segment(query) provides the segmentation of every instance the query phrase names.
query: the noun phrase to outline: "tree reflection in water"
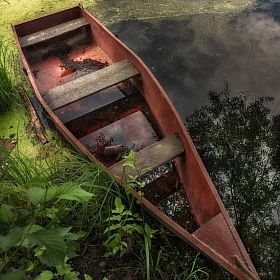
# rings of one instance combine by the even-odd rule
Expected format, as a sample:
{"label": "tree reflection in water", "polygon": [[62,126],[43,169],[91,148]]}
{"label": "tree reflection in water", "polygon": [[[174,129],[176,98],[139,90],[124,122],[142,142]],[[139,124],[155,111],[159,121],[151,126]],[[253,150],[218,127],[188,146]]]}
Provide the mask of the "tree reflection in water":
{"label": "tree reflection in water", "polygon": [[210,104],[202,107],[186,118],[186,125],[200,155],[227,209],[262,279],[272,280],[280,279],[280,226],[279,222],[280,210],[280,115],[271,116],[271,112],[267,105],[274,100],[269,97],[262,97],[249,103],[249,94],[241,93],[237,96],[230,95],[228,84],[225,84],[224,90],[219,93],[210,91],[208,95]]}

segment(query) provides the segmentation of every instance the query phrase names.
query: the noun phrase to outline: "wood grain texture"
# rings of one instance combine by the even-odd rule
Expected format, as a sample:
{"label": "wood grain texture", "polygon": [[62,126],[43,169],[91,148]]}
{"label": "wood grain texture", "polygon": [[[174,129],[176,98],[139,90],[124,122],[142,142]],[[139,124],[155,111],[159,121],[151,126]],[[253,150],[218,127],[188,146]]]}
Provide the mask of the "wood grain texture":
{"label": "wood grain texture", "polygon": [[[140,151],[136,153],[136,165],[139,170],[140,176],[148,172],[147,168],[151,170],[163,165],[171,160],[175,158],[184,152],[184,148],[182,142],[177,134],[171,134],[171,135]],[[116,176],[121,178],[123,174],[123,167],[122,169],[123,160],[114,165],[109,168],[113,173]],[[131,175],[133,176],[138,175],[138,171],[128,168],[126,171],[126,175]]]}
{"label": "wood grain texture", "polygon": [[21,37],[19,40],[21,47],[26,47],[30,45],[36,44],[40,42],[43,42],[50,39],[66,33],[70,31],[74,30],[89,24],[87,20],[83,18],[79,18],[74,20],[49,28]]}
{"label": "wood grain texture", "polygon": [[107,88],[132,77],[140,73],[138,71],[128,60],[124,60],[117,63],[111,65],[89,74],[76,79],[70,82],[66,83],[48,91],[42,95],[46,102],[52,110],[57,109],[94,93]]}

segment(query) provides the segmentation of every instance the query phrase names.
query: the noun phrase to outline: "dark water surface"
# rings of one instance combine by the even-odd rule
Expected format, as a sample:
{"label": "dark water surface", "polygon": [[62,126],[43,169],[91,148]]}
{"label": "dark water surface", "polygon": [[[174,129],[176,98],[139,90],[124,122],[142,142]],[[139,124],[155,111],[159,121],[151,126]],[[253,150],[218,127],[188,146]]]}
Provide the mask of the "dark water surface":
{"label": "dark water surface", "polygon": [[[241,11],[228,13],[221,19],[221,15],[209,14],[194,14],[187,16],[157,18],[141,20],[133,19],[121,21],[109,25],[109,29],[118,35],[120,39],[139,55],[153,72],[169,96],[183,120],[197,109],[209,104],[208,95],[209,90],[219,92],[223,90],[225,82],[227,82],[232,96],[245,92],[249,103],[261,97],[273,97],[274,101],[267,104],[273,115],[280,114],[280,1],[258,1],[252,6]],[[240,232],[244,240],[245,245],[253,253],[252,258],[262,279],[273,280],[280,279],[279,263],[280,259],[279,203],[273,211],[268,212],[267,222],[260,222],[257,217],[251,228],[250,236]],[[257,204],[260,198],[256,197],[254,207],[261,213],[265,212],[264,206]],[[278,187],[274,194],[279,195]]]}
{"label": "dark water surface", "polygon": [[[119,38],[136,52],[150,68],[164,88],[183,119],[197,108],[207,103],[207,93],[211,90],[218,91],[222,89],[226,80],[229,84],[232,93],[237,94],[241,91],[248,91],[252,99],[261,96],[273,96],[275,100],[272,109],[276,107],[280,100],[279,90],[280,86],[279,72],[280,58],[280,27],[279,22],[280,4],[268,2],[256,4],[256,8],[228,15],[227,20],[219,21],[215,26],[215,31],[211,30],[211,34],[207,35],[207,26],[217,18],[209,13],[209,18],[205,22],[205,15],[194,15],[184,18],[169,18],[140,21],[141,20],[129,20],[109,25],[110,30],[118,34]],[[280,106],[276,110],[280,113]]]}

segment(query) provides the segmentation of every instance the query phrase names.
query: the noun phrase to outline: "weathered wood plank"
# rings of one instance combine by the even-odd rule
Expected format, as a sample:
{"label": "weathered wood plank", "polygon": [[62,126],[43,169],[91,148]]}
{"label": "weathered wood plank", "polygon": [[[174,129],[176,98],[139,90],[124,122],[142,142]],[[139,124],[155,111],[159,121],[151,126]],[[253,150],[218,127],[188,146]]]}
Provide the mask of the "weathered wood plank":
{"label": "weathered wood plank", "polygon": [[[184,148],[182,142],[177,134],[171,134],[171,135],[142,150],[136,153],[136,164],[139,171],[141,176],[142,175],[148,172],[147,168],[154,169],[162,165],[175,158],[184,152]],[[123,172],[122,168],[123,160],[114,165],[109,168],[115,176],[122,178],[122,172]],[[126,175],[131,175],[133,176],[138,175],[138,172],[129,168],[126,171]]]}
{"label": "weathered wood plank", "polygon": [[89,74],[81,77],[50,90],[42,95],[45,100],[52,110],[54,110],[64,106],[94,93],[107,88],[132,77],[140,73],[138,71],[134,66],[134,65],[127,60],[124,60],[117,63],[111,65]]}
{"label": "weathered wood plank", "polygon": [[85,19],[83,18],[79,18],[74,20],[49,28],[21,37],[19,40],[21,47],[25,47],[41,42],[45,41],[58,36],[87,25],[90,23]]}

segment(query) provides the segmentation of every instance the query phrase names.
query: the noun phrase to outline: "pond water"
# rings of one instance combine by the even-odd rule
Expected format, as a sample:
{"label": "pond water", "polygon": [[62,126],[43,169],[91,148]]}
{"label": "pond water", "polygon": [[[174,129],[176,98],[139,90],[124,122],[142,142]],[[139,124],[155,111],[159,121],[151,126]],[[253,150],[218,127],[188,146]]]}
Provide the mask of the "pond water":
{"label": "pond water", "polygon": [[224,86],[224,81],[228,82],[232,93],[237,94],[242,91],[249,92],[252,99],[262,96],[273,96],[275,100],[271,107],[280,113],[278,90],[280,86],[279,70],[280,55],[279,51],[280,35],[280,27],[276,12],[277,4],[269,2],[263,3],[257,3],[240,11],[221,14],[216,14],[210,10],[208,14],[200,13],[182,17],[175,17],[146,20],[133,19],[111,24],[109,27],[146,62],[164,88],[183,119],[197,108],[207,103],[207,94],[209,90],[220,91]]}
{"label": "pond water", "polygon": [[[86,7],[125,43],[141,57],[155,75],[169,96],[183,120],[197,109],[209,103],[207,95],[209,91],[223,91],[224,83],[228,82],[231,94],[235,95],[246,91],[252,101],[259,97],[273,96],[275,101],[269,103],[270,108],[274,114],[280,114],[280,96],[279,92],[280,84],[279,74],[280,58],[280,1],[276,0],[176,0],[145,0],[141,1],[131,0],[98,0],[94,1],[79,1]],[[37,16],[76,5],[77,1],[55,1],[27,0],[23,1],[9,0],[0,0],[0,8],[3,13],[0,23],[0,33],[11,37],[10,23],[14,24]],[[263,268],[255,267],[263,272],[262,279],[280,279],[279,269],[275,265],[279,260],[280,244],[278,210],[273,213],[275,217],[275,231],[271,232],[272,238],[265,241],[262,247],[263,252],[273,252],[268,256],[260,252],[259,264],[261,267],[262,259],[265,264]],[[273,246],[275,250],[267,250],[268,246]],[[256,238],[256,242],[262,242],[260,238]]]}

